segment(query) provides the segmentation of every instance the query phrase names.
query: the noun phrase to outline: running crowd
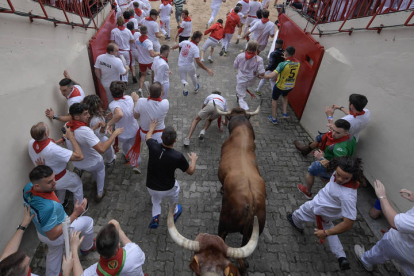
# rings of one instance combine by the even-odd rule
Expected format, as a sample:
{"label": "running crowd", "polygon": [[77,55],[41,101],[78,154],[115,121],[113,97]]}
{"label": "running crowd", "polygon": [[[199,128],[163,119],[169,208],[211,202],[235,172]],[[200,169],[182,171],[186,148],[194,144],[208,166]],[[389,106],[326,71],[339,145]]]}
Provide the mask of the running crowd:
{"label": "running crowd", "polygon": [[[209,35],[200,52],[199,45],[204,33],[192,30],[192,20],[188,11],[183,8],[184,0],[163,1],[158,10],[152,8],[147,0],[118,0],[113,4],[117,17],[117,27],[111,31],[106,53],[97,57],[95,64],[95,74],[106,92],[109,111],[104,110],[101,99],[96,95],[86,95],[79,84],[65,70],[59,83],[61,94],[67,100],[68,112],[59,116],[51,107],[45,111],[46,118],[63,122],[63,137],[55,141],[49,137],[50,129],[47,123],[39,122],[30,129],[31,139],[28,146],[29,155],[35,167],[29,174],[30,183],[23,188],[24,218],[0,257],[0,275],[31,275],[29,257],[18,249],[25,230],[33,220],[40,241],[48,245],[46,261],[46,275],[144,275],[142,268],[146,256],[139,246],[128,238],[116,220],[109,221],[94,239],[93,230],[94,220],[84,215],[90,206],[83,194],[82,171],[90,172],[97,185],[95,202],[99,204],[106,195],[105,182],[106,167],[114,166],[120,143],[124,159],[134,173],[140,173],[142,143],[146,144],[149,149],[146,185],[153,204],[149,228],[156,229],[160,222],[162,198],[167,198],[171,205],[178,202],[180,186],[175,177],[176,168],[190,175],[195,172],[198,156],[195,152],[188,153],[189,163],[182,153],[173,149],[177,139],[176,129],[163,123],[169,111],[169,51],[179,48],[178,66],[184,97],[188,95],[189,86],[187,76],[191,79],[195,94],[200,88],[194,62],[212,77],[214,73],[204,64],[205,52],[210,48],[207,60],[212,64],[214,48],[221,43],[220,56],[226,56],[233,36],[238,28],[237,45],[243,37],[247,40],[245,51],[239,54],[234,61],[234,68],[238,70],[236,91],[239,107],[249,110],[245,97],[248,92],[252,98],[260,95],[267,78],[271,86],[272,113],[267,119],[276,125],[278,100],[282,95],[282,119],[289,119],[287,109],[289,92],[294,88],[300,69],[300,61],[295,58],[295,47],[285,45],[281,39],[277,39],[266,66],[260,54],[267,46],[269,38],[275,36],[275,23],[269,21],[269,1],[241,0],[227,14],[226,21],[219,19],[213,24],[223,0],[211,0],[212,16],[206,24],[204,35]],[[342,270],[349,269],[350,265],[338,236],[352,228],[357,216],[357,189],[364,180],[361,159],[353,157],[361,132],[370,121],[370,111],[365,108],[368,102],[364,95],[350,94],[347,107],[334,104],[325,108],[329,131],[319,135],[306,146],[295,140],[294,146],[305,156],[311,153],[316,159],[307,170],[305,185],[299,183],[296,188],[309,200],[291,214],[287,214],[287,221],[302,234],[305,222],[316,222],[315,234],[323,244],[326,239]],[[411,253],[414,246],[414,209],[398,215],[387,199],[383,184],[377,180],[374,185],[378,199],[370,214],[374,219],[383,213],[392,227],[374,247],[367,251],[361,246],[355,244],[355,253],[366,270],[372,271],[374,265],[391,259],[399,261],[404,272],[408,275],[414,274],[414,258]],[[183,142],[187,147],[198,123],[202,120],[207,120],[198,138],[203,141],[207,129],[216,118],[220,127],[222,118],[216,111],[228,111],[227,102],[219,91],[213,91],[205,100],[199,113],[193,120],[189,131]],[[178,30],[176,46],[161,45],[159,38],[170,40],[170,18],[174,7]],[[98,262],[83,271],[78,254],[85,255],[96,249],[101,256]],[[62,224],[68,217],[71,223],[70,256],[63,256],[64,241]],[[130,72],[134,83],[139,83],[138,93],[125,94]],[[66,214],[66,190],[72,192],[74,205],[72,214]],[[319,176],[326,185],[314,197],[312,190],[315,178]],[[414,202],[414,193],[405,189],[401,191],[402,197]],[[174,221],[178,220],[183,210],[178,203],[174,212]],[[339,110],[346,116],[335,121],[332,116]],[[260,79],[255,95],[248,90]],[[73,172],[66,169],[70,160],[75,168]],[[332,221],[342,219],[341,223],[334,225]],[[137,61],[139,72],[134,69]],[[151,74],[151,81],[144,80]],[[228,117],[222,124],[227,125]]]}

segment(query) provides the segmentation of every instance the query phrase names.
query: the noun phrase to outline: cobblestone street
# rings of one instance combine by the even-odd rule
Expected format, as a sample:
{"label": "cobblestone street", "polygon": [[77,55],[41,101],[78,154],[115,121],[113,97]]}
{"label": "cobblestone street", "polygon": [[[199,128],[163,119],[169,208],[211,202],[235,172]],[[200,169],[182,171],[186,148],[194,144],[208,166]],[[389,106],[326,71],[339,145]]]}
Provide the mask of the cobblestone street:
{"label": "cobblestone street", "polygon": [[[304,180],[307,168],[313,160],[312,156],[304,157],[294,148],[293,141],[297,139],[303,142],[311,141],[311,137],[304,131],[293,111],[289,109],[291,118],[285,120],[279,119],[278,125],[271,124],[267,118],[271,111],[270,85],[266,84],[262,92],[263,105],[259,115],[251,118],[256,137],[256,153],[260,172],[266,183],[267,193],[267,222],[255,251],[248,259],[250,264],[249,275],[259,276],[278,275],[398,275],[397,269],[390,263],[376,267],[373,273],[366,272],[358,262],[353,252],[354,244],[362,244],[369,250],[377,240],[360,214],[352,229],[348,232],[339,236],[352,268],[346,271],[340,271],[334,255],[330,252],[328,244],[322,245],[312,233],[317,224],[308,224],[304,234],[300,234],[286,221],[286,213],[292,212],[307,200],[298,192],[296,185]],[[235,94],[236,80],[236,72],[233,68],[234,59],[244,47],[244,42],[237,45],[231,44],[229,55],[220,57],[217,48],[213,56],[214,63],[206,63],[207,67],[213,70],[215,76],[211,77],[202,69],[198,68],[200,91],[195,95],[191,83],[188,97],[184,97],[177,67],[178,51],[171,51],[169,61],[170,69],[173,73],[170,77],[171,84],[169,93],[170,109],[166,119],[166,125],[173,125],[178,132],[178,140],[174,148],[184,153],[195,151],[199,156],[195,174],[190,176],[177,170],[176,177],[181,187],[179,202],[182,206],[183,212],[176,225],[181,234],[190,239],[194,239],[199,233],[217,234],[222,197],[220,190],[221,185],[217,176],[222,144],[228,136],[228,131],[219,132],[216,121],[209,128],[203,141],[199,141],[197,137],[204,123],[200,122],[193,135],[190,147],[184,148],[183,139],[187,134],[192,120],[200,109],[206,96],[215,90],[221,91],[230,108],[237,106]],[[82,176],[85,192],[89,202],[89,211],[85,214],[93,218],[96,232],[111,219],[117,219],[128,237],[145,251],[146,258],[143,270],[151,276],[174,275],[194,275],[188,267],[193,253],[180,247],[170,239],[167,229],[167,218],[168,204],[164,201],[159,227],[155,230],[147,228],[151,218],[151,200],[145,185],[148,155],[148,151],[145,145],[143,151],[140,175],[133,174],[131,168],[125,165],[121,151],[117,155],[116,165],[107,169],[105,186],[107,193],[102,202],[97,205],[93,200],[96,190],[91,174],[85,172]],[[44,275],[45,267],[45,246],[41,244],[32,262],[33,273]],[[84,268],[98,261],[99,256],[96,251],[81,259]],[[242,237],[238,234],[230,234],[226,240],[227,244],[234,247],[240,247]],[[261,100],[252,100],[247,101],[252,112],[259,104]],[[129,81],[128,94],[138,90],[138,85]],[[315,191],[323,186],[318,179],[315,184]],[[256,87],[252,87],[250,91],[254,91]]]}

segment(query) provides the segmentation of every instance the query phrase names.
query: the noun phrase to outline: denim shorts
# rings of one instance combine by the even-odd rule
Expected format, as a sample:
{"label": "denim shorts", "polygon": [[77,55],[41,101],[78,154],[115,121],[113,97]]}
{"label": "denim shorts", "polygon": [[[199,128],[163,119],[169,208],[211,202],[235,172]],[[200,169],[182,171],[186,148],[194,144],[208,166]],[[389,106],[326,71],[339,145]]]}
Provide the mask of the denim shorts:
{"label": "denim shorts", "polygon": [[315,142],[316,140],[319,144],[320,143],[322,142],[322,138],[324,134],[320,134],[315,137]]}
{"label": "denim shorts", "polygon": [[377,199],[374,205],[374,208],[380,211],[382,211],[381,204],[379,199]]}
{"label": "denim shorts", "polygon": [[315,176],[323,178],[325,180],[329,180],[331,176],[331,174],[327,174],[326,170],[319,161],[314,161],[308,169],[309,174],[310,174],[313,176]]}

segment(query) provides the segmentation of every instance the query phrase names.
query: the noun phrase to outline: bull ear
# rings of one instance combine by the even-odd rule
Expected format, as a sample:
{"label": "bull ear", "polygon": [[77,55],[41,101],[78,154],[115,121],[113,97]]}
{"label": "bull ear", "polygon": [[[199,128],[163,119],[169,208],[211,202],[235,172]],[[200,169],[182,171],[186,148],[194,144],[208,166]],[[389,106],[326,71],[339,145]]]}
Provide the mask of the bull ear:
{"label": "bull ear", "polygon": [[200,275],[199,264],[198,259],[196,255],[195,254],[189,266],[191,270],[195,273],[196,273],[196,275],[200,276],[201,274]]}
{"label": "bull ear", "polygon": [[226,276],[239,276],[239,272],[238,268],[231,263],[230,262],[226,268],[225,267],[224,274]]}

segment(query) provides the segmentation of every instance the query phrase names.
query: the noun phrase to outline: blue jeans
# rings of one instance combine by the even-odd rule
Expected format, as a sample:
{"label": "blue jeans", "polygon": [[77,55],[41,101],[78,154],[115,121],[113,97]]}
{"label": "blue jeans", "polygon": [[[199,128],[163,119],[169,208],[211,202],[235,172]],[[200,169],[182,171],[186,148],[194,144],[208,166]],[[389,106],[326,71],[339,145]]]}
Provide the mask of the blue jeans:
{"label": "blue jeans", "polygon": [[183,10],[184,9],[177,9],[176,7],[175,13],[175,17],[178,25],[180,22],[181,18],[181,14]]}
{"label": "blue jeans", "polygon": [[314,161],[308,169],[309,174],[313,176],[317,176],[322,178],[325,180],[329,180],[331,176],[331,174],[327,173],[326,169],[322,165],[319,161]]}

